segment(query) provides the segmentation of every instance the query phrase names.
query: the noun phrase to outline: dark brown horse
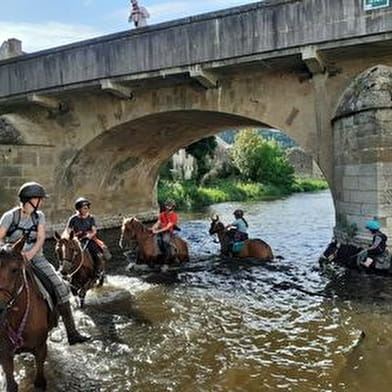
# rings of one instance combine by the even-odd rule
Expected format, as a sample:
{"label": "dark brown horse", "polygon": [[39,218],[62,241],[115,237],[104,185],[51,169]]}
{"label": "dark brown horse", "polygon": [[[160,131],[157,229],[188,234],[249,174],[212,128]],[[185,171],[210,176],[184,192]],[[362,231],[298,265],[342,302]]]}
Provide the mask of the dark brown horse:
{"label": "dark brown horse", "polygon": [[[267,243],[260,239],[248,239],[244,241],[244,245],[242,249],[237,253],[232,256],[242,258],[254,258],[258,259],[262,261],[269,261],[274,259],[273,253],[271,247]],[[209,235],[217,234],[221,247],[221,254],[228,256],[232,254],[230,247],[231,239],[229,234],[224,224],[220,221],[218,216],[214,216],[216,217],[211,218],[211,225],[209,231]]]}
{"label": "dark brown horse", "polygon": [[36,376],[34,382],[36,390],[42,391],[46,390],[46,380],[44,374],[44,362],[46,358],[48,333],[57,323],[57,314],[51,311],[39,292],[34,280],[28,262],[26,263],[21,253],[24,243],[23,239],[12,245],[5,245],[0,248],[0,362],[6,377],[7,392],[17,392],[18,386],[14,377],[14,355],[28,351],[34,355],[36,367]]}
{"label": "dark brown horse", "polygon": [[157,240],[157,235],[153,234],[145,225],[136,218],[132,217],[124,220],[122,225],[121,234],[119,245],[124,251],[134,247],[135,243],[137,245],[138,261],[140,263],[145,263],[151,266],[158,264],[179,264],[189,260],[188,244],[178,236],[174,235],[172,239],[173,243],[172,249],[172,253],[164,259]]}
{"label": "dark brown horse", "polygon": [[56,231],[54,237],[55,236],[56,242],[55,251],[59,266],[59,270],[63,277],[65,279],[69,280],[71,284],[71,290],[74,295],[79,297],[81,309],[84,305],[85,299],[88,290],[96,285],[101,286],[103,283],[103,275],[99,276],[96,272],[91,254],[86,248],[84,248],[72,231],[68,236],[60,236]]}

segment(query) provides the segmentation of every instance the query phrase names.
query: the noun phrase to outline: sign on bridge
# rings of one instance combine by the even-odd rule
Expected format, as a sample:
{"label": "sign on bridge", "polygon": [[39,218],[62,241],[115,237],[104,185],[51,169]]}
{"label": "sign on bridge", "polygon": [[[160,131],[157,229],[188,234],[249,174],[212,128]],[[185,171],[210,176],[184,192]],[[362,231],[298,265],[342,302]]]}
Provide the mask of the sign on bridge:
{"label": "sign on bridge", "polygon": [[379,8],[388,7],[390,2],[390,0],[364,0],[364,10],[366,11],[375,9]]}

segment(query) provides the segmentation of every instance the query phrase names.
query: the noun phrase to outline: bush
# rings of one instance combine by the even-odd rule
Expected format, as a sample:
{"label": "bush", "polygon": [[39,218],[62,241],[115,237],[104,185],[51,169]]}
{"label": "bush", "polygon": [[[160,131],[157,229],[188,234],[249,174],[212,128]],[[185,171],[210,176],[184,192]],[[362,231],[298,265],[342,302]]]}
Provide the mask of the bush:
{"label": "bush", "polygon": [[294,169],[288,162],[283,151],[279,145],[275,140],[268,141],[264,139],[254,130],[246,130],[241,132],[236,136],[232,151],[232,156],[234,164],[242,175],[248,180],[255,182],[267,183],[276,185],[289,190],[294,180]]}

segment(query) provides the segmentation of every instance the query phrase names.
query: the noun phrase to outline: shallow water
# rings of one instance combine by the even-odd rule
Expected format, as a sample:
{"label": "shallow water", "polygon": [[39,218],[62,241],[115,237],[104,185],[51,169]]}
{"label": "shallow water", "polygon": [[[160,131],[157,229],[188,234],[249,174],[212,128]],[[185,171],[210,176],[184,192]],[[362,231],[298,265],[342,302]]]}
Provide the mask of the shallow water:
{"label": "shallow water", "polygon": [[[178,274],[147,273],[136,275],[127,270],[127,262],[115,246],[119,236],[119,229],[102,233],[116,254],[109,267],[108,280],[104,287],[88,292],[85,309],[76,311],[77,321],[82,331],[95,337],[92,343],[70,347],[65,344],[65,335],[62,326],[51,334],[46,370],[49,391],[134,391],[147,392],[179,391],[281,391],[390,391],[392,383],[392,345],[390,341],[392,322],[391,309],[392,287],[390,279],[365,276],[338,271],[330,276],[322,275],[318,269],[318,257],[331,238],[334,221],[333,205],[329,192],[293,195],[286,199],[257,203],[223,203],[197,214],[181,215],[181,235],[190,242],[192,261]],[[250,236],[263,238],[283,260],[262,264],[223,260],[218,256],[219,247],[208,234],[209,216],[216,212],[227,223],[232,219],[231,212],[239,207],[244,209],[250,226]],[[30,356],[19,356],[17,362],[17,372],[21,392],[32,391],[33,361]],[[0,377],[0,391],[5,381]],[[367,335],[361,339],[362,330]]]}

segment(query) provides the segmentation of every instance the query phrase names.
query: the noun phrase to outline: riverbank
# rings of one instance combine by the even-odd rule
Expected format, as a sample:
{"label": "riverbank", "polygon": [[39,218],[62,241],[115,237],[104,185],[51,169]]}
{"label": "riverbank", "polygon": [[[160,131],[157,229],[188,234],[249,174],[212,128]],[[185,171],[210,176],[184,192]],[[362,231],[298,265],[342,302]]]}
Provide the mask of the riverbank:
{"label": "riverbank", "polygon": [[232,201],[259,201],[273,199],[288,196],[294,193],[318,191],[328,189],[328,185],[325,180],[317,179],[297,178],[289,189],[273,185],[266,184],[245,182],[234,180],[217,180],[206,185],[199,185],[194,181],[190,180],[186,181],[171,181],[161,180],[158,185],[158,199],[161,204],[166,200],[171,199],[175,201],[179,210],[191,210],[217,203]]}

